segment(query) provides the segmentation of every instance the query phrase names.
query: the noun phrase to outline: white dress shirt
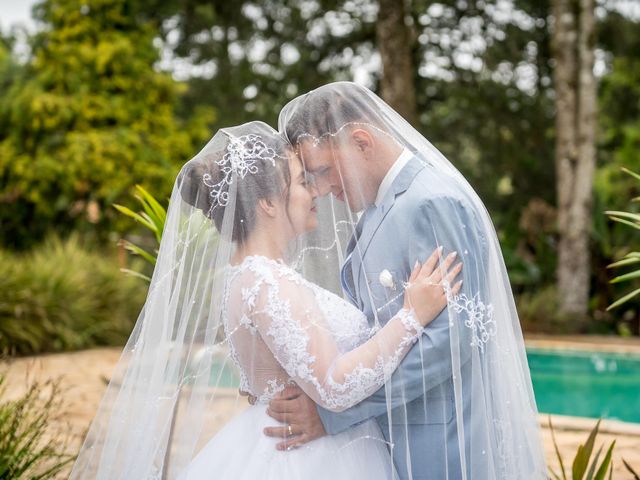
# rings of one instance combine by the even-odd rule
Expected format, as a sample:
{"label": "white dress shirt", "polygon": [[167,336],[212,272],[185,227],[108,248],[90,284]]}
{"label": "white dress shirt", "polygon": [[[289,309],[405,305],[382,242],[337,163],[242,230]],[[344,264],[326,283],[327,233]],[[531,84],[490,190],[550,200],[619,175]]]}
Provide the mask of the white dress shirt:
{"label": "white dress shirt", "polygon": [[413,154],[409,150],[405,148],[388,171],[381,183],[379,187],[375,201],[375,205],[377,208],[395,179],[402,169],[413,156]]}

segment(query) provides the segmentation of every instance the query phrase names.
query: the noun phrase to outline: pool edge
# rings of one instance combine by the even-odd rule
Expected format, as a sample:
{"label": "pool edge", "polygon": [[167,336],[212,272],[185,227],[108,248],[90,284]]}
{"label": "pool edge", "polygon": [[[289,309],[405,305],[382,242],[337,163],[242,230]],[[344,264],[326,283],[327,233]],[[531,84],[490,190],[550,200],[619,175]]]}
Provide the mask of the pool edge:
{"label": "pool edge", "polygon": [[[549,429],[549,416],[551,419],[554,430],[571,431],[591,431],[597,422],[597,419],[585,417],[578,417],[554,414],[538,413],[538,419],[539,425],[544,429]],[[618,420],[608,419],[602,419],[599,428],[599,432],[617,435],[628,435],[640,437],[640,423],[626,422]]]}
{"label": "pool edge", "polygon": [[636,338],[628,338],[586,335],[575,336],[556,336],[537,334],[530,334],[524,333],[524,339],[526,347],[546,349],[566,349],[586,351],[606,352],[615,353],[627,353],[640,354],[640,339]]}

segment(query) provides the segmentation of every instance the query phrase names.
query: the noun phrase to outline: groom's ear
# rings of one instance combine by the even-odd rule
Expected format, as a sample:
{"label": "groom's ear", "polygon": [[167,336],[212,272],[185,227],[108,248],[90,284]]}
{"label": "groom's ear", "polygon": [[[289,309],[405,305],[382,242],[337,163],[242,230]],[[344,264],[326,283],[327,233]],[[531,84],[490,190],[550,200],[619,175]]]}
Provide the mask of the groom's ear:
{"label": "groom's ear", "polygon": [[367,154],[372,149],[374,144],[374,140],[371,134],[367,130],[363,129],[354,129],[351,134],[352,139],[357,149],[361,151],[363,154]]}

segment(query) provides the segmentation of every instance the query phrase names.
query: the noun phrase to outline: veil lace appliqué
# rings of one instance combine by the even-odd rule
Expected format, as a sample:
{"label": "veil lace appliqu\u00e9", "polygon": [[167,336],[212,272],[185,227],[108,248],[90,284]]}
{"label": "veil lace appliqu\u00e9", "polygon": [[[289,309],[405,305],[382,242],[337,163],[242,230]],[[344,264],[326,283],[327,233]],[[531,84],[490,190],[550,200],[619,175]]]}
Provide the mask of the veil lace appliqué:
{"label": "veil lace appliqu\u00e9", "polygon": [[258,173],[257,161],[260,159],[268,161],[274,166],[277,155],[274,149],[267,146],[260,135],[254,134],[248,134],[236,138],[230,137],[225,153],[216,163],[220,166],[224,177],[216,184],[209,173],[203,174],[203,183],[210,188],[210,195],[213,199],[210,214],[217,206],[226,206],[229,200],[228,187],[234,182],[234,176],[244,179],[247,174],[254,174]]}
{"label": "veil lace appliqu\u00e9", "polygon": [[466,316],[464,323],[472,332],[471,346],[478,347],[480,351],[484,351],[484,346],[490,339],[496,335],[496,323],[493,317],[493,304],[486,304],[480,300],[479,293],[470,298],[465,294],[461,294],[452,297],[449,301],[449,305],[458,314],[464,312]]}

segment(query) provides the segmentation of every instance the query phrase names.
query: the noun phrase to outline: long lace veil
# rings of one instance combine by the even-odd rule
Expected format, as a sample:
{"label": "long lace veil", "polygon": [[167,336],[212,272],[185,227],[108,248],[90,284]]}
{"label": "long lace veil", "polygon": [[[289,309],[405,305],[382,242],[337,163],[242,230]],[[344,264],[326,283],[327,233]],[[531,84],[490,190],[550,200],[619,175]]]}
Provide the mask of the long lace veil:
{"label": "long lace veil", "polygon": [[[176,478],[207,441],[238,412],[247,407],[246,398],[239,396],[238,373],[232,364],[222,323],[225,270],[228,266],[235,247],[234,241],[251,221],[251,208],[262,195],[269,194],[259,190],[278,185],[281,173],[276,164],[281,164],[289,146],[275,130],[260,121],[220,130],[194,158],[185,164],[177,177],[170,200],[164,231],[146,301],[114,372],[71,474],[73,479],[153,479]],[[258,175],[266,179],[261,186],[254,183]]]}
{"label": "long lace veil", "polygon": [[[331,434],[367,417],[376,417],[388,437],[398,471],[408,478],[488,479],[547,478],[533,392],[521,330],[498,239],[487,209],[460,172],[423,136],[370,90],[348,82],[338,82],[318,88],[289,102],[279,116],[279,129],[293,146],[314,179],[322,197],[317,233],[301,248],[301,269],[317,273],[318,258],[333,258],[335,270],[347,262],[341,276],[345,297],[365,312],[371,325],[382,325],[402,307],[403,287],[416,260],[423,261],[440,244],[446,253],[455,251],[464,264],[462,291],[450,297],[447,309],[426,329],[419,342],[384,389],[363,403],[338,415],[321,411],[324,425]],[[318,275],[314,280],[335,282],[334,275]],[[413,471],[422,461],[426,471]]]}

